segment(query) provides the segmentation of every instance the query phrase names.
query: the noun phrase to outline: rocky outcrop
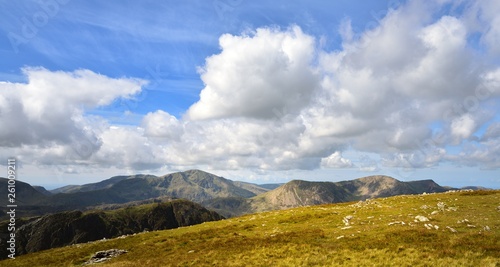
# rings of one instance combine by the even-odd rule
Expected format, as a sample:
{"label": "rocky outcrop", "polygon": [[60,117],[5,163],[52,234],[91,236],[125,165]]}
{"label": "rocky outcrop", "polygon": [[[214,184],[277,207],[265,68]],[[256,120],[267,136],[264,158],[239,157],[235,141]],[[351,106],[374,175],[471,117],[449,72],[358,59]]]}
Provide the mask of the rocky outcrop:
{"label": "rocky outcrop", "polygon": [[[107,212],[99,211],[92,212],[70,211],[43,216],[25,223],[16,230],[16,250],[18,255],[34,252],[51,248],[115,237],[150,230],[158,230],[169,229],[223,219],[223,217],[214,212],[210,211],[195,203],[184,200],[176,200],[171,202],[136,206]],[[0,247],[2,258],[6,258],[6,247]],[[6,242],[2,240],[0,246],[5,246]],[[5,232],[2,237],[5,238]]]}
{"label": "rocky outcrop", "polygon": [[129,251],[117,249],[111,249],[109,250],[96,252],[88,261],[83,264],[86,265],[90,265],[100,263],[106,261],[123,254],[127,253]]}

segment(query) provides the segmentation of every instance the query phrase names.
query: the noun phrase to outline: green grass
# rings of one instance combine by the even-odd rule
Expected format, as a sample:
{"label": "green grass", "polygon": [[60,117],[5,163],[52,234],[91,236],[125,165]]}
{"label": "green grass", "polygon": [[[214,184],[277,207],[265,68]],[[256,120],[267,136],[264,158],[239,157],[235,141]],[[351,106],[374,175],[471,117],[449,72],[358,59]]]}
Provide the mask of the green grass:
{"label": "green grass", "polygon": [[[500,266],[500,212],[497,208],[500,204],[500,191],[479,192],[469,193],[464,192],[394,197],[358,202],[305,207],[247,215],[226,220],[170,230],[144,233],[126,237],[49,250],[17,257],[13,260],[0,261],[0,266],[77,266],[88,260],[94,252],[111,248],[126,249],[128,253],[100,265],[105,266],[291,266]],[[439,202],[445,202],[446,209],[432,216]],[[348,215],[352,215],[350,228],[346,229],[342,219]],[[430,222],[413,222],[416,215],[429,217]],[[425,223],[439,226],[438,230],[424,228]],[[457,233],[452,233],[446,226],[456,229]],[[400,221],[406,224],[387,224]],[[491,231],[483,230],[487,225]]]}

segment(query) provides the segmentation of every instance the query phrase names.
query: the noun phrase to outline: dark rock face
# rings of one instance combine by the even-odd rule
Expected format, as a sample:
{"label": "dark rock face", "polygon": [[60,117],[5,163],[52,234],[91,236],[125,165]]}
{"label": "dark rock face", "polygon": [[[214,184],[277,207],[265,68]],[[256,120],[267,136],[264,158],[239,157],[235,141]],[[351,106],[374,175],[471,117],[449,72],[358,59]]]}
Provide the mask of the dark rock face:
{"label": "dark rock face", "polygon": [[[131,207],[109,212],[98,211],[86,213],[79,211],[70,211],[47,215],[25,223],[16,230],[16,254],[19,255],[57,247],[115,237],[122,235],[136,233],[148,230],[158,230],[169,229],[223,219],[223,217],[214,212],[210,211],[195,203],[184,200],[176,200],[176,201]],[[1,258],[7,258],[4,239],[4,232],[0,246]]]}
{"label": "dark rock face", "polygon": [[129,252],[125,250],[114,249],[110,249],[110,250],[103,251],[99,251],[94,254],[90,259],[90,260],[84,263],[84,265],[90,265],[103,262],[120,255]]}

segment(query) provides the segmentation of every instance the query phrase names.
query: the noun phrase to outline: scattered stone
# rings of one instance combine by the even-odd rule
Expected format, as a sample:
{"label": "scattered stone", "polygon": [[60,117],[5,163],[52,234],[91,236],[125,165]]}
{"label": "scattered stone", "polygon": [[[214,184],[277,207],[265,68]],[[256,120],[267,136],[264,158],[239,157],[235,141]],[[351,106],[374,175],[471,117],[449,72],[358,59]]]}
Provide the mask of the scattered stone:
{"label": "scattered stone", "polygon": [[489,226],[485,226],[484,229],[484,231],[490,231],[491,230]]}
{"label": "scattered stone", "polygon": [[423,209],[427,209],[430,208],[430,207],[426,205],[423,205],[419,208]]}
{"label": "scattered stone", "polygon": [[445,210],[450,211],[457,211],[457,207],[449,207]]}
{"label": "scattered stone", "polygon": [[497,208],[497,212],[498,210],[500,213],[500,206],[498,206]]}
{"label": "scattered stone", "polygon": [[446,226],[447,230],[448,229],[453,233],[457,233],[457,229],[456,231],[455,229],[450,227],[451,226]]}
{"label": "scattered stone", "polygon": [[442,211],[444,211],[446,206],[447,205],[443,202],[438,202],[437,205],[438,209]]}
{"label": "scattered stone", "polygon": [[425,227],[430,230],[434,229],[437,230],[439,229],[439,226],[430,224],[424,224],[424,228]]}
{"label": "scattered stone", "polygon": [[432,212],[431,215],[435,215],[439,213],[440,212],[436,210]]}
{"label": "scattered stone", "polygon": [[417,215],[416,217],[415,215],[415,222],[425,222],[430,220],[426,217],[421,215]]}
{"label": "scattered stone", "polygon": [[337,240],[345,237],[343,236],[345,235],[340,235],[342,236],[339,236],[336,238]]}
{"label": "scattered stone", "polygon": [[345,216],[343,219],[343,223],[347,226],[351,225],[350,224],[350,220],[354,217],[351,215],[347,215],[349,216]]}
{"label": "scattered stone", "polygon": [[88,261],[83,264],[85,265],[89,265],[103,262],[111,259],[120,255],[129,252],[125,250],[114,249],[110,249],[110,250],[103,251],[99,251],[94,254]]}
{"label": "scattered stone", "polygon": [[398,224],[405,225],[405,222],[401,221],[394,221],[396,222],[391,222],[387,225],[390,225],[388,226]]}
{"label": "scattered stone", "polygon": [[190,251],[187,252],[189,253],[194,253],[195,251],[194,250],[190,250]]}
{"label": "scattered stone", "polygon": [[352,228],[352,226],[345,226],[347,227],[342,227],[341,230],[344,230]]}
{"label": "scattered stone", "polygon": [[470,222],[466,219],[462,219],[464,220],[459,221],[461,220],[457,221],[458,224],[468,222]]}
{"label": "scattered stone", "polygon": [[475,225],[467,224],[467,227],[472,228],[476,228],[476,226]]}

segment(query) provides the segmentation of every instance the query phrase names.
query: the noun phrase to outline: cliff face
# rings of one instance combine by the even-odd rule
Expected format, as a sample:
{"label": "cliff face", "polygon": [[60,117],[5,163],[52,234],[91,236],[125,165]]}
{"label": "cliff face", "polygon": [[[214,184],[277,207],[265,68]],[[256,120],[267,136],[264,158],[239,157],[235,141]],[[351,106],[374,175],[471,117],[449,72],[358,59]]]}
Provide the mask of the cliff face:
{"label": "cliff face", "polygon": [[[80,211],[70,211],[46,215],[22,224],[16,231],[17,254],[19,255],[57,247],[114,237],[141,232],[147,230],[162,230],[197,224],[204,222],[223,219],[223,217],[214,212],[210,211],[195,203],[183,200],[177,200],[170,202],[136,206],[108,212],[99,211],[84,213]],[[7,233],[2,233],[1,258],[7,258],[4,239]],[[8,228],[2,226],[2,230]]]}

